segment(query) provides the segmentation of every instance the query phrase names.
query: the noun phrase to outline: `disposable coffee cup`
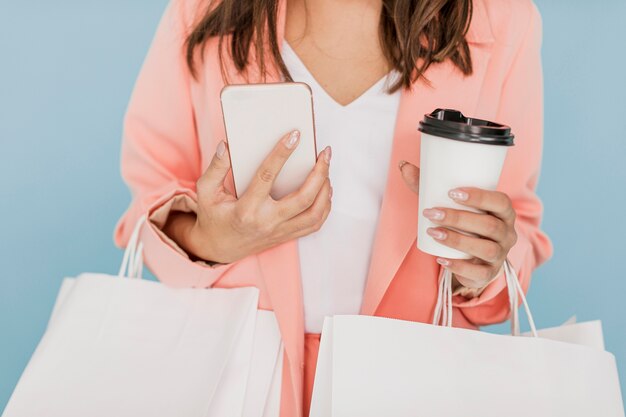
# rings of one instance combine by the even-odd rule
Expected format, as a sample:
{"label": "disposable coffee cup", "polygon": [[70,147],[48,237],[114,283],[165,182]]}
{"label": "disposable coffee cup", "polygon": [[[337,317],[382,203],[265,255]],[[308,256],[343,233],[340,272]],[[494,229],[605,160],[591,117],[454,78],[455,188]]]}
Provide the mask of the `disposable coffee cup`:
{"label": "disposable coffee cup", "polygon": [[427,234],[427,228],[439,226],[423,216],[424,209],[439,207],[455,208],[479,213],[480,211],[454,202],[447,193],[452,189],[462,187],[475,187],[488,190],[496,190],[508,148],[513,145],[514,136],[508,126],[485,120],[465,117],[460,111],[447,109],[438,109],[425,115],[418,128],[421,133],[420,160],[419,198],[417,241],[418,249],[431,255],[453,259],[470,259],[471,255],[444,245]]}

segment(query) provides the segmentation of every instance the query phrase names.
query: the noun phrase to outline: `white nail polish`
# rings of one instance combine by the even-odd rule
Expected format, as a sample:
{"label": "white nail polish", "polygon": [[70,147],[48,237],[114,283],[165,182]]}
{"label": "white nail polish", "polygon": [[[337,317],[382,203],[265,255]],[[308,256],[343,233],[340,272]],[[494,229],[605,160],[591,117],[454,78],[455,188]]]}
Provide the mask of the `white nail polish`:
{"label": "white nail polish", "polygon": [[289,136],[287,139],[286,146],[288,149],[292,149],[295,145],[299,138],[300,134],[299,130],[294,130]]}
{"label": "white nail polish", "polygon": [[217,147],[216,154],[219,159],[220,159],[224,156],[226,148],[225,142],[221,140]]}
{"label": "white nail polish", "polygon": [[324,156],[326,163],[330,163],[331,158],[332,154],[332,151],[330,146],[327,146],[327,147],[324,152]]}

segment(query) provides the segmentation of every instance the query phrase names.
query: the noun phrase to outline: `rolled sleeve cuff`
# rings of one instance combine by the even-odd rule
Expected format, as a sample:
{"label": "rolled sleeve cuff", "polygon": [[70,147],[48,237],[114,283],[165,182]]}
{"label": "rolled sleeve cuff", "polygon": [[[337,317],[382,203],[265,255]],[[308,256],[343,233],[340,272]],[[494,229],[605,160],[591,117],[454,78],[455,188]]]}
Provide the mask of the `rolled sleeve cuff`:
{"label": "rolled sleeve cuff", "polygon": [[140,238],[144,246],[144,260],[146,264],[159,279],[172,286],[190,287],[200,287],[205,288],[210,286],[225,272],[234,264],[211,263],[201,260],[192,260],[189,255],[175,242],[165,234],[162,230],[169,216],[172,211],[189,212],[197,213],[197,195],[190,189],[176,189],[165,195],[153,204],[148,211],[148,220],[142,229]]}

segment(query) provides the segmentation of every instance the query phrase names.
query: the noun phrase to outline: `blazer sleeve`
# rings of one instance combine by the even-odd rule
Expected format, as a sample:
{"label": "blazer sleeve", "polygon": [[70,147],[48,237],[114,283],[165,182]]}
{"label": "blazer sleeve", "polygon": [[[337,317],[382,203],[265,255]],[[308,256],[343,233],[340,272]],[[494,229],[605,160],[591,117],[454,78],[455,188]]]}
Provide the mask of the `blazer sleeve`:
{"label": "blazer sleeve", "polygon": [[[553,249],[551,242],[545,233],[540,230],[543,206],[535,192],[540,172],[543,136],[543,82],[540,52],[542,39],[542,26],[540,14],[533,2],[529,0],[527,6],[527,28],[518,48],[504,83],[497,115],[497,121],[510,125],[515,135],[515,146],[509,149],[503,170],[499,190],[508,194],[511,199],[517,215],[515,226],[518,237],[517,242],[508,254],[508,258],[518,275],[522,287],[526,293],[529,287],[533,270],[552,256]],[[462,297],[455,297],[453,303],[469,321],[476,325],[483,325],[501,322],[507,319],[510,313],[510,309],[503,274],[490,283],[479,296],[468,300]]]}
{"label": "blazer sleeve", "polygon": [[187,29],[184,6],[181,0],[171,0],[163,15],[137,80],[125,115],[121,156],[121,173],[132,194],[132,202],[115,227],[114,241],[117,246],[125,247],[135,224],[144,213],[148,220],[142,228],[140,237],[144,246],[143,255],[145,263],[158,279],[171,286],[188,287],[209,287],[234,264],[211,264],[201,261],[192,261],[186,253],[161,231],[171,211],[197,212],[196,182],[201,174],[201,160],[190,89],[191,78],[184,55],[184,42]]}

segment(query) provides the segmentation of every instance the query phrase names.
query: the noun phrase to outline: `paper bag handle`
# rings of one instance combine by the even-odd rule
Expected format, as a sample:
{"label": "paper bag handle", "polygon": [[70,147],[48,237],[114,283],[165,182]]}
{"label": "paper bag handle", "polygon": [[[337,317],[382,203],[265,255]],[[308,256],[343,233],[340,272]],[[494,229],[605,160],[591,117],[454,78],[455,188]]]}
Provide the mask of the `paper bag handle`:
{"label": "paper bag handle", "polygon": [[[527,301],[515,271],[507,258],[503,266],[505,281],[509,298],[511,313],[511,333],[516,336],[520,334],[519,311],[519,300],[521,297],[531,330],[531,334],[535,337],[537,337],[536,327]],[[438,294],[433,320],[433,325],[442,325],[448,327],[452,327],[452,272],[446,268],[441,268],[439,279]]]}
{"label": "paper bag handle", "polygon": [[124,277],[141,279],[143,271],[143,245],[139,240],[140,230],[146,219],[146,215],[142,215],[136,223],[124,252],[122,263],[117,276],[121,278]]}

